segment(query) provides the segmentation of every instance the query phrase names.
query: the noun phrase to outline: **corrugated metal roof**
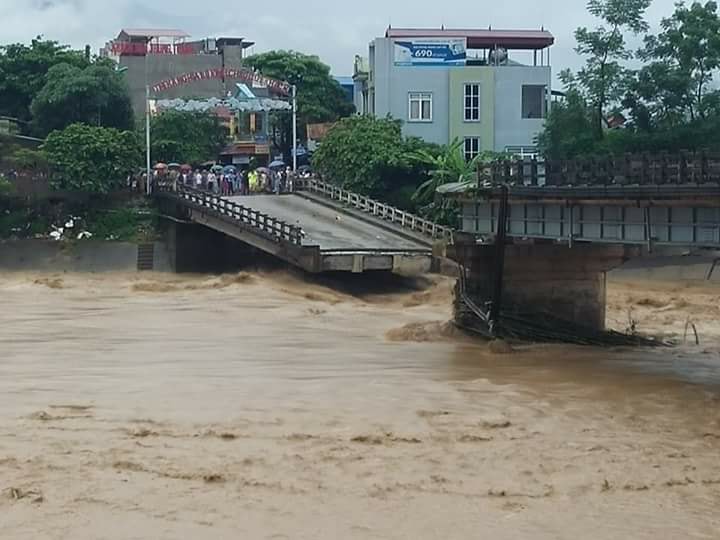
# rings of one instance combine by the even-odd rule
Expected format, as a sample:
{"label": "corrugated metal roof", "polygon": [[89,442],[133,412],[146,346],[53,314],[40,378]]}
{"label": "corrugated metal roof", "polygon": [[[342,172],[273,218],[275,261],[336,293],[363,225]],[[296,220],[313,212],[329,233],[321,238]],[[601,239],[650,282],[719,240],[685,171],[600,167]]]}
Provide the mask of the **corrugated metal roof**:
{"label": "corrugated metal roof", "polygon": [[386,38],[412,39],[423,38],[467,38],[468,46],[482,48],[496,45],[511,48],[521,48],[536,49],[548,47],[554,43],[554,37],[549,31],[543,30],[461,29],[436,29],[387,28]]}
{"label": "corrugated metal roof", "polygon": [[190,34],[180,29],[158,29],[142,28],[140,29],[122,29],[120,35],[125,35],[129,37],[141,37],[152,38],[161,37],[184,38],[190,37]]}

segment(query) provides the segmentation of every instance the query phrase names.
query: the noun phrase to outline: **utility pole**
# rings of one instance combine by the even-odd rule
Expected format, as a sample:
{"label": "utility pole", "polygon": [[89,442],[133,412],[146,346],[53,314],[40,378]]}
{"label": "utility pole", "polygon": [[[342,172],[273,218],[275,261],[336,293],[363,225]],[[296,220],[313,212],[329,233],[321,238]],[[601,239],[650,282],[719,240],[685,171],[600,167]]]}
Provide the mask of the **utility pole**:
{"label": "utility pole", "polygon": [[148,53],[150,37],[146,43],[145,58],[145,110],[145,120],[146,152],[146,194],[151,196],[152,190],[151,161],[150,144],[150,91],[148,77]]}
{"label": "utility pole", "polygon": [[297,86],[293,84],[292,88],[292,92],[293,130],[293,143],[292,147],[293,157],[293,172],[296,173],[297,171]]}

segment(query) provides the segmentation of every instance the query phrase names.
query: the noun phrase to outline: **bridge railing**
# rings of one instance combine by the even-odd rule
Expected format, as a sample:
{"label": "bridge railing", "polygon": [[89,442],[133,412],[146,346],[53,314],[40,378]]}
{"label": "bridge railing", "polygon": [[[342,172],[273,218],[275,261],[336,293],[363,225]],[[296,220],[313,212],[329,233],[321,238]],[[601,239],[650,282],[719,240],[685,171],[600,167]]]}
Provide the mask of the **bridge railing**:
{"label": "bridge railing", "polygon": [[297,190],[319,193],[333,200],[404,228],[434,239],[450,240],[452,236],[452,229],[441,225],[375,200],[343,189],[335,185],[324,182],[315,178],[297,179],[295,185]]}
{"label": "bridge railing", "polygon": [[253,228],[273,236],[277,239],[287,241],[301,246],[303,233],[301,228],[268,215],[217,195],[185,186],[181,184],[174,184],[170,182],[163,182],[156,185],[155,191],[183,200],[189,206],[210,212],[214,214]]}
{"label": "bridge railing", "polygon": [[478,177],[481,186],[488,183],[492,185],[506,184],[524,186],[628,186],[665,185],[670,186],[687,185],[720,184],[720,154],[705,152],[682,152],[677,154],[662,153],[658,154],[631,154],[583,159],[563,160],[546,160],[542,158],[522,158],[507,160],[501,160],[488,164],[479,164]]}

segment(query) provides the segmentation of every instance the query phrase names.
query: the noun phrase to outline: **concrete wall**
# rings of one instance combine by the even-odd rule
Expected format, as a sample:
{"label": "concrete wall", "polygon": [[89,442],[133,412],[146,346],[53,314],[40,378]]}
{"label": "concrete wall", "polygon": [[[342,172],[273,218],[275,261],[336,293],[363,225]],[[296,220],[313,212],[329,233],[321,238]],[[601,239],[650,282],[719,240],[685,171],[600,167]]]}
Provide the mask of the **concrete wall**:
{"label": "concrete wall", "polygon": [[[456,138],[463,140],[467,137],[480,137],[480,151],[493,151],[495,147],[494,142],[495,114],[495,92],[494,67],[467,67],[458,69],[451,69],[449,74],[450,82],[450,97],[449,110],[450,118],[449,127],[450,131],[449,136],[450,141]],[[467,122],[464,118],[464,92],[466,83],[480,83],[480,122]]]}
{"label": "concrete wall", "polygon": [[[405,135],[420,137],[429,142],[444,144],[448,143],[449,129],[449,81],[448,70],[454,68],[432,67],[411,67],[395,66],[393,41],[385,38],[375,39],[374,75],[375,107],[374,114],[378,117],[384,117],[389,114],[394,118],[403,120],[403,131]],[[409,122],[409,92],[420,92],[431,93],[433,97],[433,107],[432,122]]]}
{"label": "concrete wall", "polygon": [[510,146],[535,146],[535,137],[542,131],[544,124],[544,119],[522,119],[522,85],[545,85],[547,89],[551,88],[551,67],[501,66],[495,69],[495,151],[503,151]]}
{"label": "concrete wall", "polygon": [[[97,241],[90,240],[71,243],[32,239],[0,242],[0,270],[9,271],[70,272],[95,272],[118,271],[133,272],[137,270],[137,259],[138,245],[133,243]],[[170,271],[170,262],[166,244],[159,242],[155,242],[154,271]]]}

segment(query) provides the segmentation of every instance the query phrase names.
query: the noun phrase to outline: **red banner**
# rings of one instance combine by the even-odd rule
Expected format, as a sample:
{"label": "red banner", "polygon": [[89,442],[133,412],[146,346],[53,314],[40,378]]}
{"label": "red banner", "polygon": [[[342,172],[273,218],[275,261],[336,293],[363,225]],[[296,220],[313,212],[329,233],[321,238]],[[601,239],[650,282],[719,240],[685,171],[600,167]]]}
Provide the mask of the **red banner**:
{"label": "red banner", "polygon": [[140,42],[128,42],[116,41],[111,44],[110,50],[112,54],[122,56],[143,56],[147,54],[162,55],[191,55],[199,53],[194,46],[190,44],[181,43],[173,44],[162,44],[152,43],[148,44]]}
{"label": "red banner", "polygon": [[289,83],[266,77],[249,69],[227,69],[217,68],[188,73],[156,83],[151,88],[154,93],[161,92],[197,81],[208,80],[222,80],[231,79],[241,81],[250,84],[257,84],[266,87],[272,91],[286,96],[290,94],[291,86]]}

